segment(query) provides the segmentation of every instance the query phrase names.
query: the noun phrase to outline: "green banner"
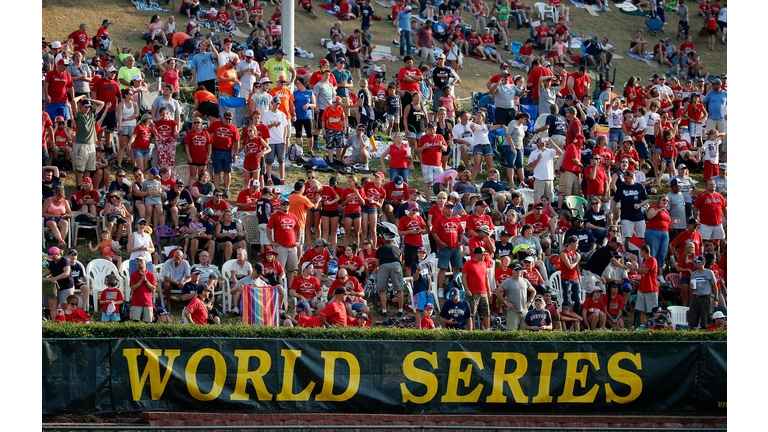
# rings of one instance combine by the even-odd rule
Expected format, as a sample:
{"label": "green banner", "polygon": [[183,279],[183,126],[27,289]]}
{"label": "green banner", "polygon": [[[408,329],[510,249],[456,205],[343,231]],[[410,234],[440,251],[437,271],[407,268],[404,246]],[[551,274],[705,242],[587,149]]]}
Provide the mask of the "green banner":
{"label": "green banner", "polygon": [[[44,361],[43,412],[52,412],[66,407],[87,410],[115,411],[162,410],[268,410],[409,413],[423,412],[482,412],[518,410],[536,412],[559,412],[591,410],[652,411],[718,409],[717,401],[726,401],[726,344],[690,342],[634,343],[518,342],[449,342],[214,339],[118,339],[96,343],[78,340],[44,340]],[[67,384],[46,379],[56,363],[84,360],[99,362],[81,370],[73,365],[56,367],[79,372],[70,375],[58,374],[58,378],[69,378],[79,394],[61,392]],[[56,358],[47,356],[59,345],[67,346],[70,354]],[[85,380],[80,371],[97,374]],[[107,348],[112,356],[99,355]],[[99,352],[85,356],[76,353]]]}

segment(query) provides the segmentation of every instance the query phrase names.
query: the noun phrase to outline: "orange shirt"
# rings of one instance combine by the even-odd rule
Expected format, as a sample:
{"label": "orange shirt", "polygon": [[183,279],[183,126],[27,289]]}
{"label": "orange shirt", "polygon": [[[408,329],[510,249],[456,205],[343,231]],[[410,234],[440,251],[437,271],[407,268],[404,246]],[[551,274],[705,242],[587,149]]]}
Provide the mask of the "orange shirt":
{"label": "orange shirt", "polygon": [[217,99],[216,99],[215,95],[214,95],[206,90],[199,90],[201,91],[197,91],[194,95],[194,99],[199,101],[198,103],[205,101],[210,101],[214,103],[218,103]]}
{"label": "orange shirt", "polygon": [[284,113],[289,120],[291,119],[290,106],[292,106],[294,102],[294,98],[292,92],[286,88],[280,89],[275,87],[269,91],[269,94],[274,97],[276,96],[280,98],[281,103],[278,109]]}
{"label": "orange shirt", "polygon": [[[216,78],[237,78],[237,73],[235,67],[231,67],[227,65],[220,67]],[[234,88],[235,82],[219,82],[219,91],[222,92],[234,95]]]}
{"label": "orange shirt", "polygon": [[323,110],[322,120],[326,122],[326,129],[332,130],[341,131],[343,127],[343,120],[345,117],[343,109],[340,106],[335,109],[334,110],[332,105]]}
{"label": "orange shirt", "polygon": [[301,229],[305,227],[306,218],[308,210],[312,208],[313,204],[307,197],[302,195],[298,193],[292,193],[287,198],[290,202],[289,213],[295,214],[299,220]]}

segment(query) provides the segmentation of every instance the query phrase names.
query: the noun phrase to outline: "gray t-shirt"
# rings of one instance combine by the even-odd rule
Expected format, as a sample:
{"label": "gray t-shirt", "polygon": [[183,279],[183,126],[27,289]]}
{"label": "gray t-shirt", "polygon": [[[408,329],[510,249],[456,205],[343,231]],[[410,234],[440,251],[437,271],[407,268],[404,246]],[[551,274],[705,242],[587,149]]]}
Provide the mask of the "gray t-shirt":
{"label": "gray t-shirt", "polygon": [[557,91],[551,87],[548,89],[540,85],[539,92],[539,96],[538,113],[550,113],[550,106],[556,103],[556,97]]}
{"label": "gray t-shirt", "polygon": [[262,114],[262,116],[269,110],[272,97],[269,93],[259,91],[259,92],[253,94],[252,100],[255,100],[256,107]]}
{"label": "gray t-shirt", "polygon": [[689,10],[687,6],[685,5],[680,5],[682,6],[678,6],[679,20],[679,21],[688,22],[689,20]]}
{"label": "gray t-shirt", "polygon": [[532,288],[531,283],[526,279],[522,277],[515,279],[511,277],[503,282],[500,286],[504,291],[507,302],[514,303],[516,307],[515,312],[527,313],[525,305],[528,297],[528,288]]}
{"label": "gray t-shirt", "polygon": [[723,192],[727,192],[727,178],[723,178],[722,176],[716,176],[711,178],[716,182],[716,192],[723,194]]}
{"label": "gray t-shirt", "polygon": [[613,266],[610,262],[603,272],[602,276],[615,280],[620,280],[628,277],[627,271]]}
{"label": "gray t-shirt", "polygon": [[177,282],[182,282],[186,280],[190,275],[190,266],[187,260],[183,260],[176,267],[173,260],[169,260],[163,267],[161,274],[161,279],[165,280],[164,277],[168,277],[173,280]]}
{"label": "gray t-shirt", "polygon": [[541,251],[542,250],[541,245],[539,238],[533,235],[532,235],[530,239],[526,239],[525,237],[521,235],[515,242],[515,246],[524,244],[534,246],[537,252],[537,253]]}
{"label": "gray t-shirt", "polygon": [[317,98],[318,108],[322,114],[322,111],[326,108],[331,105],[332,99],[335,95],[335,91],[334,86],[329,82],[325,82],[320,81],[315,84],[313,88],[313,92]]}
{"label": "gray t-shirt", "polygon": [[499,84],[499,85],[496,91],[493,95],[494,101],[494,105],[498,108],[510,109],[514,107],[514,100],[515,96],[523,92],[523,89],[518,89],[515,85],[511,84]]}
{"label": "gray t-shirt", "polygon": [[679,184],[681,187],[681,193],[683,194],[685,203],[687,204],[692,203],[692,199],[690,193],[692,188],[697,182],[689,177],[674,176],[666,184],[671,187],[671,182],[673,179],[677,179]]}
{"label": "gray t-shirt", "polygon": [[91,70],[89,66],[85,63],[81,63],[79,67],[72,64],[67,68],[67,72],[72,76],[74,85],[74,93],[90,93],[90,82],[83,80],[74,80],[74,78],[82,76],[86,76],[90,74]]}
{"label": "gray t-shirt", "polygon": [[177,115],[180,116],[181,114],[181,108],[178,101],[172,98],[171,99],[167,99],[161,96],[156,98],[151,106],[157,110],[156,115],[154,120],[160,120],[161,118],[159,111],[161,107],[166,107],[169,112],[169,118],[174,119]]}
{"label": "gray t-shirt", "polygon": [[713,287],[718,283],[712,271],[708,269],[702,269],[704,270],[692,272],[691,277],[690,277],[694,295],[713,295]]}
{"label": "gray t-shirt", "polygon": [[518,125],[516,120],[512,120],[508,125],[508,132],[512,139],[515,149],[523,149],[523,142],[525,135],[525,131],[527,127],[525,124],[521,125]]}
{"label": "gray t-shirt", "polygon": [[687,225],[685,214],[685,200],[682,192],[675,194],[670,192],[666,194],[669,200],[666,208],[669,212],[671,221],[678,219],[681,221],[677,224],[673,224],[671,228],[680,229],[686,229]]}
{"label": "gray t-shirt", "polygon": [[[359,159],[360,154],[361,150],[361,144],[356,133],[349,135],[347,140],[346,145],[352,149],[352,153],[351,157],[355,159]],[[364,137],[365,140],[365,134]]]}
{"label": "gray t-shirt", "polygon": [[[141,186],[143,192],[147,192],[158,191],[161,189],[161,182],[158,180],[153,180],[145,179]],[[144,201],[145,205],[162,205],[162,195],[152,196],[148,195],[144,197]]]}

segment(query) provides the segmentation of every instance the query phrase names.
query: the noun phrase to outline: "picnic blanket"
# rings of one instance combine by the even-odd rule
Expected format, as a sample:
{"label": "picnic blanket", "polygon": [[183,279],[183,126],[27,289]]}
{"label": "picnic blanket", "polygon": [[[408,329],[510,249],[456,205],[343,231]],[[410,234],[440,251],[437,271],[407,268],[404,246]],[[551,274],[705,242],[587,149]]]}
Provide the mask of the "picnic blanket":
{"label": "picnic blanket", "polygon": [[161,8],[156,2],[146,2],[142,0],[138,0],[134,1],[132,0],[137,10],[148,10],[168,13],[171,11]]}
{"label": "picnic blanket", "polygon": [[320,4],[322,5],[318,5],[319,7],[328,13],[335,16],[337,18],[342,21],[352,20],[351,18],[347,18],[347,17],[344,18],[340,17],[339,12],[335,10],[335,6],[330,4],[326,5],[327,4]]}
{"label": "picnic blanket", "polygon": [[518,68],[523,70],[525,71],[526,70],[526,66],[525,63],[522,63],[518,61],[515,59],[510,59],[505,61],[512,67]]}
{"label": "picnic blanket", "polygon": [[385,53],[381,52],[373,51],[371,55],[372,60],[375,61],[387,61],[392,62],[396,60],[395,56]]}
{"label": "picnic blanket", "polygon": [[[591,6],[593,10],[597,12],[601,12],[602,11],[599,7],[599,6],[595,4],[593,5],[587,5],[581,2],[579,2],[575,0],[570,0],[571,3],[578,8],[586,9],[586,6]],[[605,11],[609,12],[613,12],[606,5],[605,7]]]}
{"label": "picnic blanket", "polygon": [[241,312],[243,321],[248,324],[256,325],[279,326],[279,316],[278,312],[279,292],[275,287],[260,287],[245,285],[241,296],[242,304]]}
{"label": "picnic blanket", "polygon": [[632,58],[636,59],[636,60],[645,62],[648,61],[653,60],[653,55],[646,55],[644,58],[636,54],[630,52],[626,53]]}

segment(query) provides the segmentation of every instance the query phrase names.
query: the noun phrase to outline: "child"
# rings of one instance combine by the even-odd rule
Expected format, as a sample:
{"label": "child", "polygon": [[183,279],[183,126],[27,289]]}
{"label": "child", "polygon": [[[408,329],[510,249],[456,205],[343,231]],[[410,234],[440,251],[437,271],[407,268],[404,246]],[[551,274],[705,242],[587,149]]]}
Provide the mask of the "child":
{"label": "child", "polygon": [[151,219],[153,214],[155,216],[153,226],[159,226],[163,224],[163,214],[162,203],[163,203],[161,195],[162,191],[161,187],[161,183],[159,179],[159,171],[153,167],[147,171],[147,177],[141,185],[142,191],[149,193],[144,198],[145,210],[147,220]]}
{"label": "child", "polygon": [[196,238],[200,235],[205,233],[205,227],[201,220],[200,213],[195,211],[190,215],[189,220],[187,224],[182,231],[183,247],[183,251],[184,255],[187,255],[188,247],[191,240]]}
{"label": "child", "polygon": [[518,215],[516,211],[512,209],[509,209],[506,214],[506,220],[504,224],[504,231],[508,233],[511,236],[515,236],[519,235],[519,231],[521,227],[520,221],[518,219]]}
{"label": "child", "polygon": [[75,295],[69,295],[66,300],[66,304],[64,306],[63,313],[66,321],[69,322],[84,323],[91,324],[92,322],[85,312],[82,310],[77,308],[78,302],[78,297]]}
{"label": "child", "polygon": [[101,258],[111,261],[119,270],[121,267],[122,259],[119,253],[121,248],[117,241],[113,241],[111,234],[106,228],[101,231],[101,241],[97,247],[94,247],[90,241],[88,242],[88,246],[91,252],[94,253],[100,251]]}
{"label": "child", "polygon": [[622,318],[624,303],[624,297],[619,294],[620,284],[616,281],[612,281],[607,284],[608,296],[604,299],[606,303],[607,315],[606,324],[611,328],[619,330],[624,330],[624,322]]}
{"label": "child", "polygon": [[644,140],[647,129],[647,121],[646,117],[647,109],[644,107],[639,107],[637,111],[634,113],[635,119],[632,125],[631,134],[633,142],[640,142]]}
{"label": "child", "polygon": [[582,320],[582,317],[572,312],[570,304],[563,304],[561,308],[560,314],[560,318],[561,330],[567,331],[569,327],[576,332],[580,331],[580,324]]}
{"label": "child", "polygon": [[250,185],[252,180],[260,179],[260,165],[262,158],[271,150],[264,137],[269,136],[263,132],[268,128],[260,123],[260,112],[256,111],[254,114],[254,121],[257,125],[251,124],[246,129],[246,136],[243,137],[243,145],[245,153],[245,158],[243,166],[244,185]]}
{"label": "child", "polygon": [[585,330],[605,330],[605,327],[607,312],[605,303],[602,298],[602,293],[600,288],[595,286],[589,296],[584,302],[582,306],[582,317],[585,324]]}
{"label": "child", "polygon": [[[100,295],[99,304],[103,305],[101,322],[120,322],[120,307],[124,302],[122,291],[121,289],[117,288],[118,280],[114,274],[108,274],[105,278],[105,283],[108,288],[102,291]],[[111,314],[107,312],[110,304],[114,305],[114,309]]]}
{"label": "child", "polygon": [[401,109],[401,104],[400,97],[396,95],[396,88],[394,84],[389,84],[387,90],[387,96],[385,101],[387,109],[387,132],[388,136],[392,135],[393,126],[396,133],[399,132],[399,128]]}
{"label": "child", "polygon": [[[175,164],[175,157],[177,142],[180,138],[179,131],[179,125],[171,116],[167,107],[162,107],[158,110],[161,119],[154,121],[156,132],[155,138],[156,144],[156,149],[158,156],[158,167],[166,167],[173,168]],[[169,190],[174,188],[175,185],[171,182]],[[172,89],[173,93],[178,90]],[[163,196],[163,200],[167,199]],[[170,170],[168,175],[170,176]]]}
{"label": "child", "polygon": [[455,113],[457,108],[455,100],[455,97],[452,96],[452,89],[448,84],[442,88],[443,95],[440,99],[440,106],[446,108],[447,112],[446,121],[450,122],[453,125],[455,125]]}
{"label": "child", "polygon": [[[432,303],[427,303],[427,299],[430,295],[429,288],[431,286],[430,273],[430,267],[428,263],[422,268],[421,263],[427,256],[426,248],[420,247],[414,255],[413,259],[414,261],[411,265],[411,273],[413,276],[413,293],[415,312],[415,318],[416,322],[420,323],[422,319],[423,313],[427,305]],[[431,328],[435,328],[433,322]]]}
{"label": "child", "polygon": [[160,174],[161,190],[162,190],[161,195],[163,201],[167,201],[167,192],[175,188],[175,180],[171,176],[170,168],[166,166],[159,169]]}
{"label": "child", "polygon": [[[635,181],[639,184],[644,185],[648,194],[656,194],[657,190],[651,186],[652,181],[647,179],[647,175],[652,167],[647,162],[643,162],[639,171],[635,172]],[[659,178],[661,177],[659,174]]]}
{"label": "child", "polygon": [[[51,160],[50,165],[59,167],[66,171],[71,171],[71,154],[73,142],[75,137],[69,130],[66,125],[66,122],[62,116],[56,116],[56,129],[54,129],[54,134],[52,138],[53,142],[53,147],[51,153]],[[63,159],[56,160],[63,155]],[[66,165],[62,163],[67,161]]]}
{"label": "child", "polygon": [[661,188],[661,178],[665,170],[669,167],[669,177],[673,179],[677,174],[675,167],[675,161],[678,155],[676,141],[673,137],[672,130],[666,130],[663,132],[662,151],[661,160],[660,162],[661,166],[656,177],[657,187]]}
{"label": "child", "polygon": [[440,326],[435,327],[432,317],[434,309],[432,303],[427,303],[424,307],[424,314],[423,318],[421,318],[419,326],[420,329],[432,329],[430,330],[439,329],[443,328]]}

